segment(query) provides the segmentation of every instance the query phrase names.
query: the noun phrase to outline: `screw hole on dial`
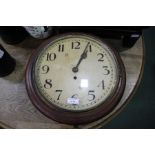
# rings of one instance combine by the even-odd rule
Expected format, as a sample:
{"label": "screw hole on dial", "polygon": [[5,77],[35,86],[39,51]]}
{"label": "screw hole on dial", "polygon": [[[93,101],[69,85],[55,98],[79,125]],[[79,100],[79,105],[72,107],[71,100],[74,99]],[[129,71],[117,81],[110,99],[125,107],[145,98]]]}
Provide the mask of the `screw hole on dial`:
{"label": "screw hole on dial", "polygon": [[75,81],[77,78],[76,76],[73,77]]}

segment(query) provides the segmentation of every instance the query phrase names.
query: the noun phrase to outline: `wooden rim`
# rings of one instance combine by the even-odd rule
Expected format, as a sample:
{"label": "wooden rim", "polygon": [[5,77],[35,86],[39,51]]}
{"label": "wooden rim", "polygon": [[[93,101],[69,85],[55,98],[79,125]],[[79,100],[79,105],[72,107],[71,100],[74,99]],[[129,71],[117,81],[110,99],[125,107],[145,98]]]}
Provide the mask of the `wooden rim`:
{"label": "wooden rim", "polygon": [[[66,33],[64,34],[58,35],[51,38],[44,42],[32,55],[29,60],[26,71],[26,88],[29,96],[32,102],[40,111],[41,112],[48,117],[59,122],[69,124],[79,124],[88,123],[96,120],[106,115],[113,110],[118,103],[122,96],[124,91],[126,81],[126,77],[125,70],[123,63],[118,53],[113,49],[104,41],[98,37],[95,36],[82,33]],[[112,95],[113,96],[108,97],[108,98],[105,103],[100,105],[93,109],[91,109],[87,111],[81,112],[76,112],[66,111],[55,106],[51,104],[49,105],[48,101],[41,98],[41,94],[37,91],[35,85],[34,87],[33,76],[34,69],[33,67],[37,58],[37,57],[41,50],[51,42],[52,42],[60,37],[64,37],[67,35],[80,35],[92,38],[107,45],[108,47],[113,53],[115,60],[119,67],[118,70],[119,77],[118,78],[118,82],[116,87]]]}

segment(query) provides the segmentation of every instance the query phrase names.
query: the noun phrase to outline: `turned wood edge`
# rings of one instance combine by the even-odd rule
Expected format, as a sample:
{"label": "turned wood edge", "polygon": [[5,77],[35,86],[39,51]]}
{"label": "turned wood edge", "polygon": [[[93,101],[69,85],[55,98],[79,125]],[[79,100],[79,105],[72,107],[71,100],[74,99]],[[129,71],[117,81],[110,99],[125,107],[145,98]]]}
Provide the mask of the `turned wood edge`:
{"label": "turned wood edge", "polygon": [[90,128],[94,129],[98,129],[103,127],[103,129],[105,124],[106,124],[116,117],[129,103],[133,97],[136,93],[138,89],[142,79],[144,71],[145,59],[145,55],[146,53],[145,48],[144,37],[142,34],[142,41],[143,53],[142,60],[142,64],[139,76],[138,77],[137,83],[136,83],[134,88],[132,92],[129,96],[124,102],[126,104],[124,104],[112,115],[103,122],[98,124],[91,127]]}

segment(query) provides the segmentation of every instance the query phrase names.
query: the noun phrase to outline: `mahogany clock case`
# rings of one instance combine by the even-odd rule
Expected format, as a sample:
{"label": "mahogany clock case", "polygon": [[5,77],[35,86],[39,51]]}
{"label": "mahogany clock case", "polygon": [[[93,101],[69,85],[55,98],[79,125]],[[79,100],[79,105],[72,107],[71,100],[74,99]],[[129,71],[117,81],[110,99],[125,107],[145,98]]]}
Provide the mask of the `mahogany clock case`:
{"label": "mahogany clock case", "polygon": [[[88,123],[96,120],[106,115],[113,110],[118,103],[122,96],[125,88],[126,80],[125,68],[121,59],[118,52],[112,48],[109,44],[102,39],[98,37],[95,36],[82,33],[67,33],[63,34],[57,35],[51,38],[50,38],[40,45],[40,47],[34,51],[34,52],[31,56],[27,65],[26,74],[26,78],[25,83],[26,81],[26,87],[28,95],[32,102],[40,111],[41,112],[48,117],[59,122],[67,124],[79,124]],[[39,54],[44,48],[50,44],[54,43],[55,41],[61,37],[64,37],[70,35],[68,36],[76,35],[89,36],[94,39],[107,45],[113,52],[114,57],[116,61],[118,68],[119,75],[118,79],[118,83],[117,83],[115,88],[111,95],[107,98],[106,102],[94,108],[87,111],[85,111],[79,112],[81,111],[75,112],[71,111],[62,109],[55,106],[47,101],[40,93],[37,89],[34,79],[34,66]]]}

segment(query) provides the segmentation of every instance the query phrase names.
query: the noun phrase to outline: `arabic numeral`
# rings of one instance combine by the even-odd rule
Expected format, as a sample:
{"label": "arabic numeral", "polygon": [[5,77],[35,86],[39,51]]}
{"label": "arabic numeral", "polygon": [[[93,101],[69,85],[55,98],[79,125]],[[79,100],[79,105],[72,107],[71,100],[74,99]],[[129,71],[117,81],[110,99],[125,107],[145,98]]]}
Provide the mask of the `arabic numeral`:
{"label": "arabic numeral", "polygon": [[45,81],[44,88],[48,89],[52,88],[52,80],[50,79],[46,79]]}
{"label": "arabic numeral", "polygon": [[96,55],[101,57],[97,60],[100,62],[103,62],[104,61],[103,57],[104,59],[104,54],[103,53],[99,53]]}
{"label": "arabic numeral", "polygon": [[58,100],[59,100],[63,90],[57,90],[55,91],[59,93],[57,99]]}
{"label": "arabic numeral", "polygon": [[109,71],[108,66],[103,66],[104,71],[104,75],[109,75],[110,73],[110,69]]}
{"label": "arabic numeral", "polygon": [[103,91],[105,88],[104,80],[103,80],[99,83],[98,87],[102,86]]}
{"label": "arabic numeral", "polygon": [[64,44],[60,44],[58,47],[58,51],[60,52],[64,52]]}
{"label": "arabic numeral", "polygon": [[43,70],[42,74],[47,74],[49,71],[49,66],[48,65],[44,65],[43,67],[42,65],[42,72]]}
{"label": "arabic numeral", "polygon": [[47,53],[47,59],[45,60],[50,61],[54,61],[56,58],[56,54],[54,53]]}
{"label": "arabic numeral", "polygon": [[72,49],[80,49],[80,42],[76,41],[78,42],[72,42]]}
{"label": "arabic numeral", "polygon": [[95,93],[94,95],[95,91],[93,90],[89,90],[88,93],[89,99],[87,100],[92,101],[95,99]]}

